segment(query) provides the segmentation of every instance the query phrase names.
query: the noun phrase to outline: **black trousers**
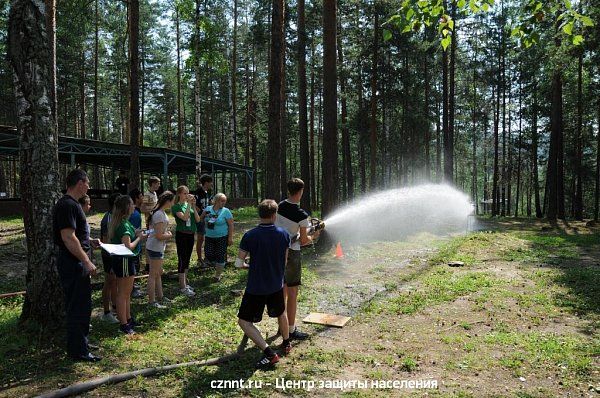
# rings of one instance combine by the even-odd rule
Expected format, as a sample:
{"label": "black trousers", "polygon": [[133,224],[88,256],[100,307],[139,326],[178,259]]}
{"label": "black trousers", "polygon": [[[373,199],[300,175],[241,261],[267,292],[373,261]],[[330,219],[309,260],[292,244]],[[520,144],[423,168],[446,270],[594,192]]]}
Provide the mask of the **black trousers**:
{"label": "black trousers", "polygon": [[84,272],[83,264],[67,253],[61,252],[58,257],[57,264],[59,274],[64,293],[64,300],[66,312],[67,344],[67,351],[68,355],[75,357],[82,355],[87,355],[89,351],[88,344],[89,327],[91,318],[92,303],[91,298],[91,283],[89,275]]}
{"label": "black trousers", "polygon": [[178,259],[178,273],[184,273],[188,269],[190,265],[190,261],[194,246],[195,242],[195,235],[192,233],[184,233],[177,231],[175,237]]}

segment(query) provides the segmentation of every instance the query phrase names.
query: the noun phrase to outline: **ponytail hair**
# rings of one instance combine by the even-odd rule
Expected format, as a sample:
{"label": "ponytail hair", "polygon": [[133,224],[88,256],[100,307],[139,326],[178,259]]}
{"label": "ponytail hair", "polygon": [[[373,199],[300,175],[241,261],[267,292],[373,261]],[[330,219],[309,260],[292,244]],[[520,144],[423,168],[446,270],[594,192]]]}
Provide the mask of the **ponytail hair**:
{"label": "ponytail hair", "polygon": [[108,230],[108,237],[111,241],[117,229],[120,224],[129,217],[129,207],[133,202],[131,198],[127,195],[120,195],[116,200],[113,208],[111,214],[111,219],[109,223]]}
{"label": "ponytail hair", "polygon": [[174,193],[170,191],[165,191],[160,195],[157,203],[155,207],[149,214],[146,221],[148,226],[151,224],[151,220],[153,215],[159,210],[168,202],[172,201],[175,197]]}

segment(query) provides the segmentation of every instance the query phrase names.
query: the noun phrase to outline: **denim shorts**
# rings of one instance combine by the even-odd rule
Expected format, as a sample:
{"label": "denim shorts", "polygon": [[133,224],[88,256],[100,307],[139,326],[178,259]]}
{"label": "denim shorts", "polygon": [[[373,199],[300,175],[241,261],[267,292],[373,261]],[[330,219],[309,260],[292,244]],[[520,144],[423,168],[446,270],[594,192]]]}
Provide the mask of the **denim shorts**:
{"label": "denim shorts", "polygon": [[146,248],[149,259],[163,259],[164,257],[164,252],[154,251]]}

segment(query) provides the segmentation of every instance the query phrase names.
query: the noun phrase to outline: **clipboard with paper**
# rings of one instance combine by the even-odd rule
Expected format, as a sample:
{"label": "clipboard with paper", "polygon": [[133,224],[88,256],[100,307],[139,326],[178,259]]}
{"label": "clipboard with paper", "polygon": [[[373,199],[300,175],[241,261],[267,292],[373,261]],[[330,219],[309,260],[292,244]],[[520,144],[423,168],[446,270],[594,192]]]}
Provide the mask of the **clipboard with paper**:
{"label": "clipboard with paper", "polygon": [[134,257],[135,255],[134,253],[123,244],[112,244],[100,243],[100,247],[110,255],[113,256],[127,256]]}

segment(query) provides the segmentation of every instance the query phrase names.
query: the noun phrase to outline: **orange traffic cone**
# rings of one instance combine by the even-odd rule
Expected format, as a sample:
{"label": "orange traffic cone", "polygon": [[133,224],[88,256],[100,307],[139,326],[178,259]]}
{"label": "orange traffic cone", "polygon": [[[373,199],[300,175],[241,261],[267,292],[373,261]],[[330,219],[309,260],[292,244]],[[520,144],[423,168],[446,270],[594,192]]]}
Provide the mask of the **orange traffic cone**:
{"label": "orange traffic cone", "polygon": [[342,249],[341,244],[342,243],[338,242],[336,247],[335,258],[340,259],[344,257],[344,254]]}

